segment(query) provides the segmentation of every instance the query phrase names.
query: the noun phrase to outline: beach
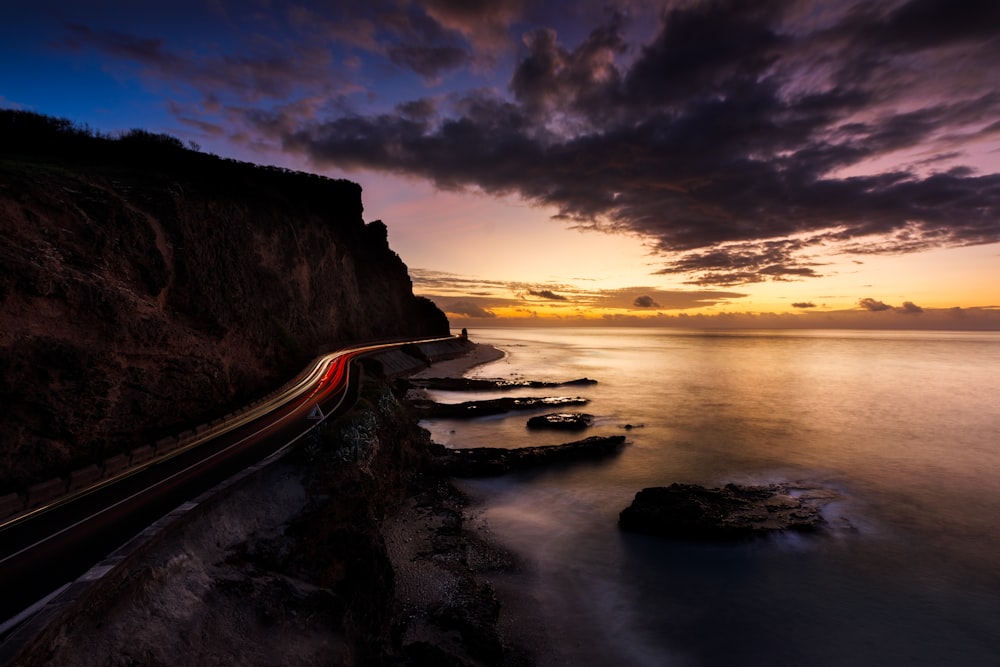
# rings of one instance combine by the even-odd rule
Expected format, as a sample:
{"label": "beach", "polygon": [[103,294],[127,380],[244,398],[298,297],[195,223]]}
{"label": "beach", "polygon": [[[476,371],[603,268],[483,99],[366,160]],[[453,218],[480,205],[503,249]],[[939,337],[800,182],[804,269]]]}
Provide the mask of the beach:
{"label": "beach", "polygon": [[[517,637],[505,633],[499,622],[501,610],[492,577],[500,573],[516,571],[519,566],[516,557],[487,538],[488,532],[467,514],[468,498],[454,487],[450,480],[435,474],[422,474],[413,480],[409,492],[394,514],[386,518],[382,525],[382,533],[395,577],[396,615],[403,620],[403,645],[421,646],[420,659],[447,664],[459,660],[472,664],[523,666],[535,664],[532,656],[520,645]],[[470,353],[459,358],[439,362],[415,374],[410,378],[459,377],[475,367],[504,358],[505,352],[491,345],[476,344]]]}

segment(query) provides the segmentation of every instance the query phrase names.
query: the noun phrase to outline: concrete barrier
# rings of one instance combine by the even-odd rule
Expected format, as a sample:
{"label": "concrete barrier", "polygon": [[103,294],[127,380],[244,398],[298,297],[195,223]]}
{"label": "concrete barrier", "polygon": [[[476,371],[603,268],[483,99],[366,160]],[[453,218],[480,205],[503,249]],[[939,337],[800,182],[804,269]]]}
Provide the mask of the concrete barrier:
{"label": "concrete barrier", "polygon": [[16,493],[10,493],[0,497],[0,520],[18,513],[25,509],[25,498]]}
{"label": "concrete barrier", "polygon": [[127,456],[123,454],[119,454],[108,458],[104,461],[103,468],[104,476],[109,477],[123,471],[129,467],[129,460]]}
{"label": "concrete barrier", "polygon": [[149,445],[142,445],[131,450],[130,465],[134,466],[152,459],[154,455],[154,448]]}
{"label": "concrete barrier", "polygon": [[383,373],[390,378],[397,377],[418,371],[426,367],[426,363],[422,360],[410,355],[400,349],[395,348],[371,356],[382,365]]}
{"label": "concrete barrier", "polygon": [[441,361],[446,359],[453,358],[466,354],[470,349],[467,342],[460,339],[449,339],[451,340],[438,341],[427,343],[423,343],[418,346],[422,353],[426,355],[432,362]]}
{"label": "concrete barrier", "polygon": [[69,474],[69,478],[68,491],[74,491],[86,487],[101,479],[101,470],[96,464],[92,464],[83,468],[74,471]]}
{"label": "concrete barrier", "polygon": [[38,483],[29,487],[28,494],[28,507],[35,507],[49,502],[63,495],[67,492],[67,481],[61,478],[55,478],[47,481]]}

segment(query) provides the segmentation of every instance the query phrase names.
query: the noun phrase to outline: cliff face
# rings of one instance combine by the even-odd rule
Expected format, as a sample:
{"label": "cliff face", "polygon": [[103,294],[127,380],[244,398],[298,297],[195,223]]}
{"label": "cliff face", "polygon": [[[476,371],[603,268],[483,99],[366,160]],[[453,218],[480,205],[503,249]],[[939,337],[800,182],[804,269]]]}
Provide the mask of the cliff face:
{"label": "cliff face", "polygon": [[0,493],[157,438],[218,415],[292,376],[314,354],[356,341],[448,334],[448,320],[427,300],[414,296],[405,265],[388,246],[385,225],[362,221],[361,189],[357,184],[239,163],[187,150],[172,138],[139,133],[114,141],[80,132],[60,121],[17,112],[0,112]]}

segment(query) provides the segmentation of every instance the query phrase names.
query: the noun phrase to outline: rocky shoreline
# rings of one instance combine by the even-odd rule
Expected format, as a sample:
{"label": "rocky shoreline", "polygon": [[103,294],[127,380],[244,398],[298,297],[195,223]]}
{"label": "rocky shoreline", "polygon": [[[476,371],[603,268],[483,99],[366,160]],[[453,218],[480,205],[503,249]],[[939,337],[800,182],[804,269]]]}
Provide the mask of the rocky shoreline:
{"label": "rocky shoreline", "polygon": [[[489,575],[517,567],[516,559],[465,525],[466,498],[450,483],[447,467],[436,463],[440,454],[396,390],[383,380],[367,380],[355,410],[331,424],[289,456],[214,498],[122,565],[113,585],[98,587],[45,631],[45,638],[17,657],[16,665],[203,664],[285,665],[532,665],[530,654],[502,633],[498,625],[499,605]],[[434,365],[455,373],[503,355],[498,350],[477,345],[468,356]]]}
{"label": "rocky shoreline", "polygon": [[[528,666],[536,663],[537,646],[527,646],[515,625],[503,622],[495,581],[521,568],[516,556],[494,543],[468,519],[469,501],[450,480],[503,474],[532,467],[614,456],[625,446],[625,436],[595,437],[545,447],[448,449],[433,442],[417,421],[426,411],[412,408],[429,403],[419,381],[433,373],[459,375],[475,365],[503,358],[501,350],[476,344],[466,356],[441,362],[395,384],[369,376],[355,410],[323,428],[297,451],[215,500],[127,566],[114,587],[89,598],[79,613],[63,615],[62,625],[47,632],[54,639],[17,660],[19,665],[218,664]],[[814,531],[822,526],[821,506],[831,498],[782,486],[705,488],[678,484],[642,490],[621,514],[620,528],[680,539],[717,540],[743,539],[785,530]],[[367,375],[376,376],[380,366],[372,364]]]}

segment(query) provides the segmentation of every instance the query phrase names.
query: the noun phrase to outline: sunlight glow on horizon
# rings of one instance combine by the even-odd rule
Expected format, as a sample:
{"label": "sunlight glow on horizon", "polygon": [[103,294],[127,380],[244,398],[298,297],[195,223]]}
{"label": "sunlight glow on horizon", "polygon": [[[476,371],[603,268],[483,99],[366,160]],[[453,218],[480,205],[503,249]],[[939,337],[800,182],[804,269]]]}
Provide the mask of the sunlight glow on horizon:
{"label": "sunlight glow on horizon", "polygon": [[[60,116],[110,134],[135,128],[167,133],[221,156],[352,180],[362,186],[363,219],[386,223],[390,246],[408,266],[415,293],[431,297],[456,322],[685,322],[699,318],[789,325],[881,321],[898,327],[986,326],[1000,305],[1000,104],[995,75],[997,7],[902,0],[859,11],[854,0],[754,7],[737,2],[625,3],[615,13],[585,2],[568,11],[558,3],[471,4],[459,11],[437,3],[214,3],[148,8],[113,0],[98,6],[64,2],[27,4],[0,25],[0,105]],[[733,30],[777,38],[732,40]]]}

